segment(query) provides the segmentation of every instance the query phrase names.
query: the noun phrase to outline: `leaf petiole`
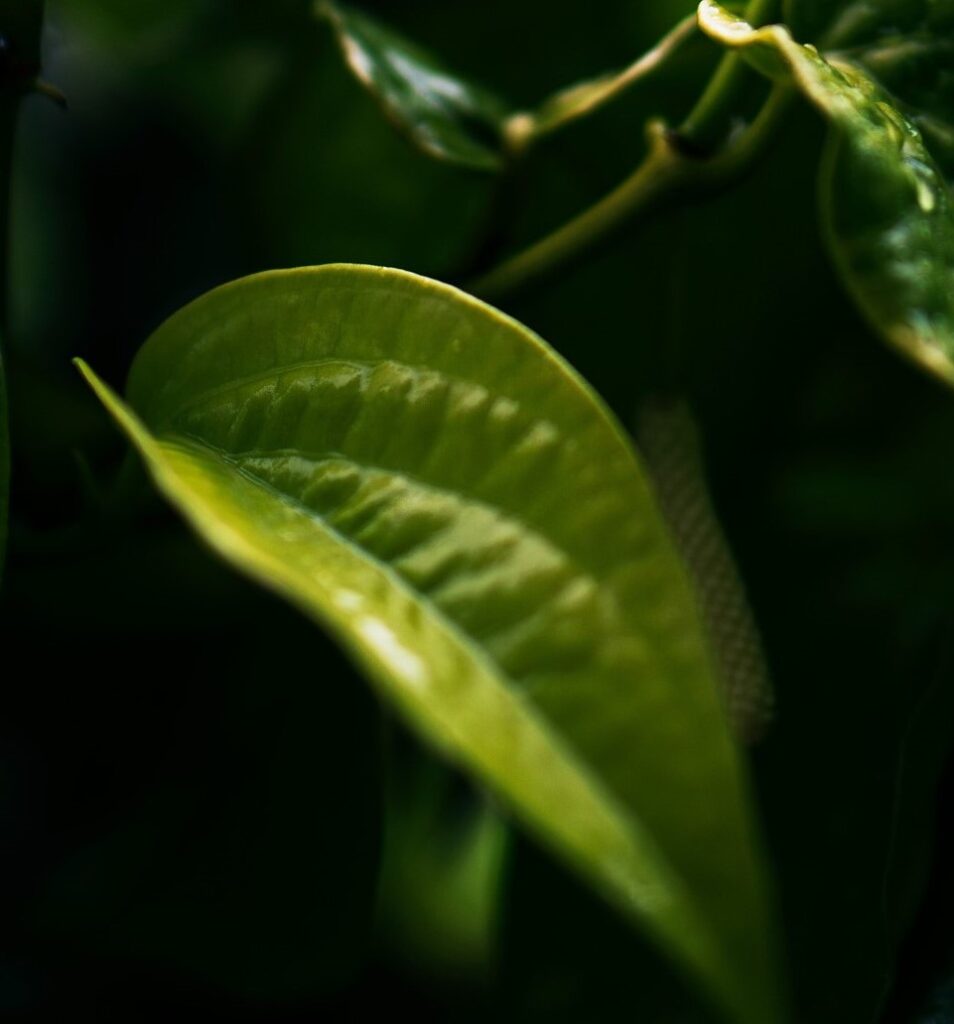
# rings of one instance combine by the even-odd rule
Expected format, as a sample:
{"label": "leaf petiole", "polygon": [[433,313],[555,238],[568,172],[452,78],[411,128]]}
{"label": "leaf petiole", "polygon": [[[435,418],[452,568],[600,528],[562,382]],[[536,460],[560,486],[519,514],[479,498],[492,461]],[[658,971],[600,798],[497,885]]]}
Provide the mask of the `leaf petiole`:
{"label": "leaf petiole", "polygon": [[794,95],[790,86],[782,84],[775,87],[752,123],[720,153],[706,160],[686,152],[683,133],[667,129],[661,121],[650,122],[647,129],[650,150],[643,162],[629,178],[597,203],[546,237],[469,284],[468,290],[482,297],[495,299],[521,289],[559,269],[620,229],[650,216],[679,194],[698,196],[720,191],[741,177],[764,151],[770,142]]}
{"label": "leaf petiole", "polygon": [[533,143],[609,103],[633,85],[661,67],[698,31],[697,19],[694,13],[682,20],[653,47],[621,72],[578,83],[561,90],[546,100],[535,111],[516,111],[505,120],[502,133],[508,150],[512,156],[519,156]]}

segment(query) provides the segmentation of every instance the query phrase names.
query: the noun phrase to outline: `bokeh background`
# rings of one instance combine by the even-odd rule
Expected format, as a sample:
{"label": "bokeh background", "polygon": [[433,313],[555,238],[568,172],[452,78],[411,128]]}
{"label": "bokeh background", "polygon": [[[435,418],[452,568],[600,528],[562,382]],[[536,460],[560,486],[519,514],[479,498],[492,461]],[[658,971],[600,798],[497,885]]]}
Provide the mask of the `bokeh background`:
{"label": "bokeh background", "polygon": [[[707,1021],[706,1011],[643,942],[530,841],[509,833],[484,798],[422,751],[318,630],[211,559],[159,502],[68,361],[80,354],[117,386],[147,333],[184,302],[226,279],[269,268],[344,260],[397,266],[453,281],[552,228],[617,183],[642,155],[646,118],[683,116],[718,57],[703,41],[604,113],[542,144],[502,203],[491,177],[438,164],[410,148],[346,71],[327,31],[300,0],[48,0],[44,75],[68,96],[66,113],[37,96],[25,102],[16,146],[8,355],[14,453],[12,545],[0,603],[3,710],[0,720],[0,1014],[11,1020],[73,1015],[148,1020],[198,1012],[241,1021],[368,1020],[405,1012],[422,1021]],[[746,182],[708,203],[669,210],[543,285],[502,304],[570,358],[632,429],[648,403],[675,396],[688,400],[702,437],[709,488],[760,627],[778,703],[774,722],[751,753],[801,1020],[814,1024],[937,1021],[954,973],[954,777],[949,756],[954,734],[954,397],[883,348],[844,297],[817,234],[814,184],[823,131],[809,110],[796,110],[775,146]],[[513,102],[530,106],[560,86],[629,62],[694,6],[689,0],[562,2],[527,0],[364,0],[362,5]]]}

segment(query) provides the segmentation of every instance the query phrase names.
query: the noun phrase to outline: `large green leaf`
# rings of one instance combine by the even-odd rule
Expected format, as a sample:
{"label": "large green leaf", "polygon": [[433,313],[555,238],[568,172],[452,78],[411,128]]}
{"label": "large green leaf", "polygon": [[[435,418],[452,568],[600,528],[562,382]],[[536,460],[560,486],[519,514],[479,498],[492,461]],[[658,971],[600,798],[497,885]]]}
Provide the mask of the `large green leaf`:
{"label": "large green leaf", "polygon": [[819,184],[828,244],[846,286],[874,329],[925,369],[954,385],[954,205],[948,186],[913,123],[906,119],[866,73],[850,63],[822,58],[815,49],[795,43],[786,28],[776,25],[755,29],[711,0],[703,0],[699,9],[700,24],[709,35],[728,46],[741,49],[754,65],[770,77],[791,81],[828,121],[832,130]]}
{"label": "large green leaf", "polygon": [[419,146],[438,158],[476,169],[495,170],[501,165],[501,132],[506,110],[502,102],[482,88],[453,75],[433,56],[375,20],[344,4],[329,1],[319,5],[319,11],[331,25],[345,59],[356,76],[379,102],[391,120]]}
{"label": "large green leaf", "polygon": [[692,593],[632,448],[594,394],[544,343],[514,321],[459,291],[406,273],[354,265],[259,274],[213,291],[176,314],[151,337],[133,364],[127,406],[84,367],[93,387],[141,452],[160,488],[211,546],[232,563],[289,599],[332,631],[418,730],[495,790],[517,814],[698,976],[734,1019],[751,1023],[782,1020],[771,919],[742,763],[728,733]]}

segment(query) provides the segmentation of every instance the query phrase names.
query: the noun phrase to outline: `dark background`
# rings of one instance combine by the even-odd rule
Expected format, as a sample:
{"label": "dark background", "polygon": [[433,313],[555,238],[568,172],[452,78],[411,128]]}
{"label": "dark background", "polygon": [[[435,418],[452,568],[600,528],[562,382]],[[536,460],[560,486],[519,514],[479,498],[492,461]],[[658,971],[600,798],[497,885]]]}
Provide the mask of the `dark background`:
{"label": "dark background", "polygon": [[[184,302],[222,281],[260,269],[335,261],[377,262],[456,281],[477,256],[519,248],[603,194],[641,158],[645,118],[685,114],[717,58],[703,42],[600,116],[553,138],[532,157],[505,217],[494,221],[493,179],[432,162],[401,139],[343,67],[328,35],[300,0],[50,0],[44,74],[68,95],[68,113],[36,97],[25,102],[15,155],[9,356],[14,461],[12,543],[0,606],[3,706],[0,722],[0,1014],[9,1020],[80,1014],[142,1020],[194,1013],[244,1021],[367,1020],[404,1012],[424,1021],[705,1021],[705,1011],[633,933],[529,841],[512,839],[491,949],[477,941],[448,957],[443,938],[467,929],[467,901],[445,901],[446,922],[420,909],[441,857],[453,857],[473,827],[480,796],[430,762],[317,629],[207,556],[153,495],[68,360],[80,354],[116,386],[148,332]],[[954,778],[949,757],[954,730],[954,397],[884,348],[843,296],[817,234],[814,183],[823,130],[801,109],[750,180],[708,204],[671,210],[504,307],[543,335],[589,378],[631,428],[647,400],[686,395],[702,433],[710,489],[762,632],[778,702],[774,723],[751,755],[785,929],[799,1019],[813,1024],[938,1021],[946,978],[954,977]],[[693,3],[402,0],[363,4],[515,103],[529,106],[559,86],[631,61]],[[403,841],[420,861],[418,884],[389,893],[380,855]],[[397,905],[400,928],[380,908]]]}

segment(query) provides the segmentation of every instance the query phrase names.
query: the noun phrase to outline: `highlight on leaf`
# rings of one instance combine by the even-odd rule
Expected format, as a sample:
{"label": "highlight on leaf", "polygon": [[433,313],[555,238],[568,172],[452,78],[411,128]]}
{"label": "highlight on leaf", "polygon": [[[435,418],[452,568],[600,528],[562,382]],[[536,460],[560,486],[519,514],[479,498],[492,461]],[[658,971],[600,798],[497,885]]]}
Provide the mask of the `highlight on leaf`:
{"label": "highlight on leaf", "polygon": [[748,1024],[784,1020],[771,909],[742,757],[731,739],[696,600],[635,452],[596,395],[535,335],[508,317],[456,289],[403,272],[358,266],[330,266],[257,275],[214,290],[173,315],[147,342],[133,364],[126,405],[84,365],[83,374],[143,457],[158,487],[208,544],[234,566],[280,593],[330,631],[418,732],[498,795],[508,808],[698,980],[730,1020]]}

